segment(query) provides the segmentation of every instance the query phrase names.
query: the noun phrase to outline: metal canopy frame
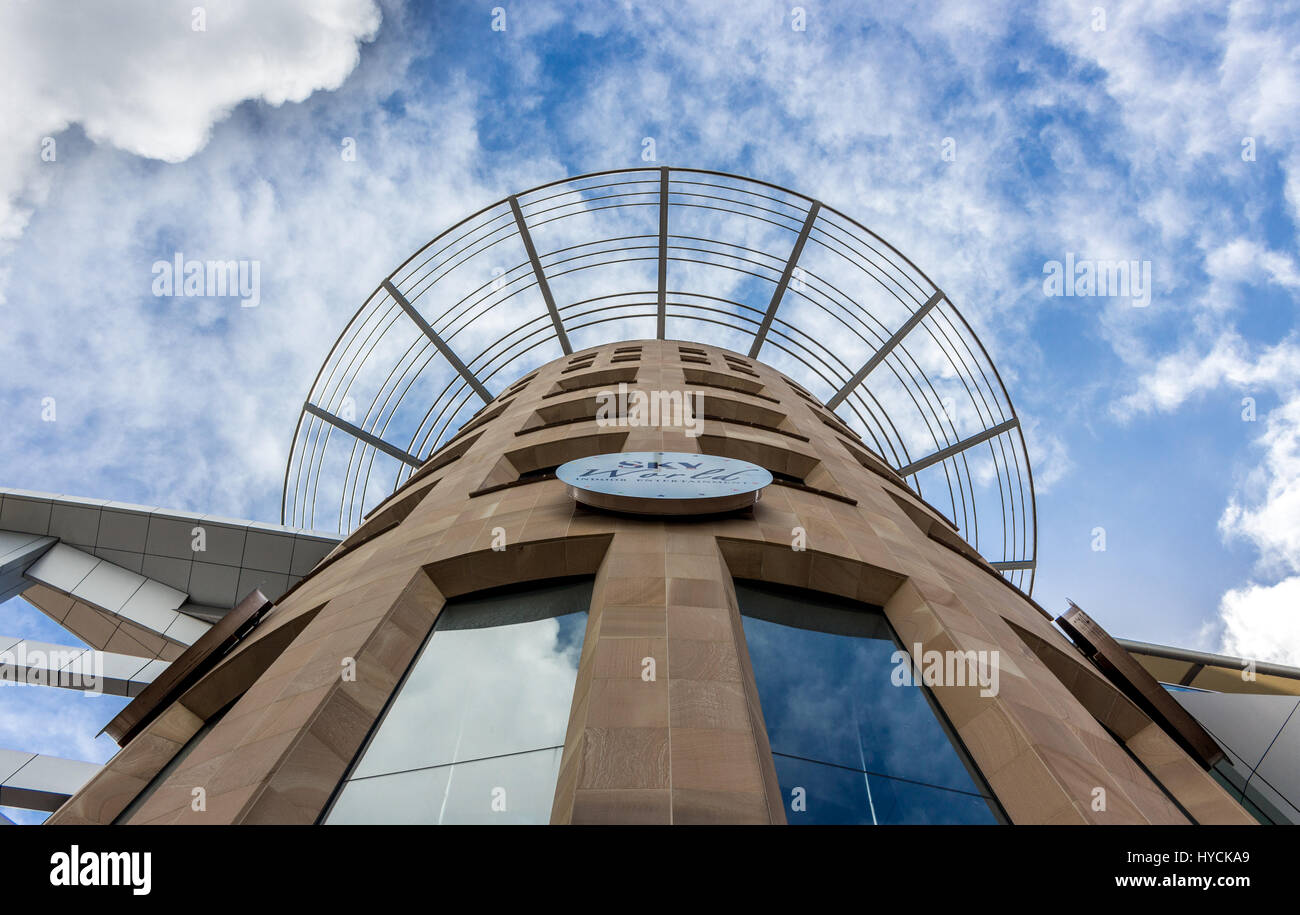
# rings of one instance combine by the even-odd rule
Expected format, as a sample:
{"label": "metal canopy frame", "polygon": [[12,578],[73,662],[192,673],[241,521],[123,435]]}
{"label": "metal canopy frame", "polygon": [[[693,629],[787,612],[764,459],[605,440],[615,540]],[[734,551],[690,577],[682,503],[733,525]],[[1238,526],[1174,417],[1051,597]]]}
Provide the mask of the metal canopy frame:
{"label": "metal canopy frame", "polygon": [[579,349],[651,336],[709,343],[760,357],[817,396],[958,528],[964,537],[1014,584],[1031,593],[1036,565],[1036,509],[1030,465],[1022,429],[999,373],[966,319],[920,269],[881,237],[833,207],[775,184],[715,171],[661,167],[602,171],[543,184],[486,206],[430,240],[381,282],[348,323],[322,365],[300,412],[286,468],[281,521],[298,527],[354,530],[366,512],[394,490],[506,384],[546,362]]}

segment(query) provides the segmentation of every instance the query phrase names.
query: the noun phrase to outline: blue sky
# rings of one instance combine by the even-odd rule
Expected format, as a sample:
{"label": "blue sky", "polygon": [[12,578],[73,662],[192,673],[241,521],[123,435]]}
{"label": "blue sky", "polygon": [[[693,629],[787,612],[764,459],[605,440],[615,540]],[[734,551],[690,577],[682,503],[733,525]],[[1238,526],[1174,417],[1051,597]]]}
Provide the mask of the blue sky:
{"label": "blue sky", "polygon": [[[0,153],[0,395],[9,433],[0,443],[3,485],[278,521],[283,466],[298,407],[334,337],[380,279],[442,228],[505,194],[574,173],[642,165],[643,138],[655,138],[656,163],[737,172],[795,188],[859,219],[907,254],[943,289],[981,335],[1024,421],[1038,489],[1039,573],[1034,596],[1055,613],[1072,597],[1118,636],[1300,663],[1300,346],[1296,228],[1300,204],[1300,7],[1293,3],[1119,4],[1078,3],[873,5],[805,2],[806,30],[792,29],[792,4],[438,3],[270,0],[208,4],[206,30],[194,32],[190,2],[161,15],[148,3],[8,4],[0,8],[3,149]],[[116,709],[72,695],[32,698],[29,690],[0,698],[0,744],[98,760],[112,749],[86,740]],[[151,264],[178,251],[205,258],[260,260],[263,304],[151,296]],[[1150,261],[1154,291],[1145,309],[1124,298],[1045,296],[1043,265],[1067,256]],[[36,611],[15,600],[0,608],[3,633],[73,641]],[[45,397],[56,399],[57,421],[40,420]],[[356,139],[356,161],[339,156],[344,137]],[[504,7],[506,30],[492,30],[493,6]],[[1106,529],[1106,551],[1092,550],[1096,527]],[[1243,421],[1243,398],[1255,399],[1255,420]],[[47,137],[55,142],[54,162],[40,156]]]}

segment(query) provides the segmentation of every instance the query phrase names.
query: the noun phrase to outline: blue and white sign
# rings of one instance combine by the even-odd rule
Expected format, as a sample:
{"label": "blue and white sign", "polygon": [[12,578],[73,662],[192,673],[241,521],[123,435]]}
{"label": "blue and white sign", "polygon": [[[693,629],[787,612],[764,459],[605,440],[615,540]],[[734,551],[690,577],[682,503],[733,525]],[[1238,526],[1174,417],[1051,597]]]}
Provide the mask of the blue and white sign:
{"label": "blue and white sign", "polygon": [[570,494],[579,502],[597,507],[646,514],[690,514],[728,511],[752,505],[758,500],[760,491],[772,482],[772,474],[762,467],[742,460],[692,453],[664,452],[627,452],[591,456],[571,461],[557,468],[557,477],[569,487]]}

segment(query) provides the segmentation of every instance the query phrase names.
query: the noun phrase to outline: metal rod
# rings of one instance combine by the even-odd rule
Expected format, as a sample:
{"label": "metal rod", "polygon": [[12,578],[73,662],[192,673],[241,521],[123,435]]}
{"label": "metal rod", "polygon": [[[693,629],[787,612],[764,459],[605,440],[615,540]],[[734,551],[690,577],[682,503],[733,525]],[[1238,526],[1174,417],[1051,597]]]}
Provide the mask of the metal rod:
{"label": "metal rod", "polygon": [[961,452],[970,447],[995,437],[1017,426],[1019,420],[1014,417],[968,438],[947,447],[897,470],[898,475],[905,477],[911,475]]}
{"label": "metal rod", "polygon": [[568,337],[559,314],[548,282],[516,196],[510,196],[509,201],[521,239],[524,245],[553,324],[563,353],[568,356],[572,351]]}
{"label": "metal rod", "polygon": [[1194,664],[1201,664],[1207,667],[1222,668],[1240,672],[1253,663],[1254,673],[1291,679],[1300,679],[1300,668],[1268,662],[1165,646],[1128,639],[1116,638],[1116,643],[1131,653],[1145,655]]}
{"label": "metal rod", "polygon": [[786,264],[781,277],[775,289],[759,329],[749,351],[749,358],[757,358],[759,352],[769,330],[779,305],[788,286],[791,277],[801,255],[813,224],[821,207],[819,202],[813,201],[809,209],[807,216]]}
{"label": "metal rod", "polygon": [[1030,559],[1023,560],[1008,560],[994,561],[989,563],[992,567],[1001,571],[1031,570],[1036,568],[1036,560]]}
{"label": "metal rod", "polygon": [[656,339],[664,340],[666,331],[666,287],[668,222],[669,168],[663,166],[660,177],[659,236],[658,259],[658,282]]}
{"label": "metal rod", "polygon": [[491,395],[448,344],[444,341],[405,297],[389,280],[385,279],[382,284],[386,291],[430,340],[444,357],[462,376],[484,402],[489,402],[493,399]]}
{"label": "metal rod", "polygon": [[926,302],[908,318],[906,322],[894,333],[826,404],[829,409],[834,410],[858,384],[862,382],[916,326],[935,305],[945,297],[942,291],[936,290]]}
{"label": "metal rod", "polygon": [[388,455],[413,467],[419,467],[424,463],[420,459],[349,422],[311,403],[305,403],[304,410]]}

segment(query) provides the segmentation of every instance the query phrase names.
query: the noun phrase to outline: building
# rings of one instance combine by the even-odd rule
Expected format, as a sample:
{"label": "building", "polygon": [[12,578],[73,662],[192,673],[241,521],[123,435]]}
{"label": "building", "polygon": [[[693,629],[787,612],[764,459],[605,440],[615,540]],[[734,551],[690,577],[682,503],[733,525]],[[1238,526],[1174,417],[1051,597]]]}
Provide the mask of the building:
{"label": "building", "polygon": [[[66,674],[102,666],[97,683],[135,698],[106,728],[123,749],[102,768],[22,754],[3,760],[0,803],[58,806],[48,823],[1243,823],[1294,820],[1297,670],[1260,664],[1243,679],[1238,660],[1115,641],[1076,606],[1056,620],[1030,597],[1036,560],[1032,476],[1014,408],[982,345],[940,290],[881,238],[831,208],[775,186],[703,171],[654,169],[601,173],[542,186],[487,207],[431,241],[383,282],[344,331],[310,390],[286,469],[283,527],[6,491],[0,506],[3,581],[99,650],[57,665]],[[1241,705],[1269,706],[1258,727],[1239,726]]]}

